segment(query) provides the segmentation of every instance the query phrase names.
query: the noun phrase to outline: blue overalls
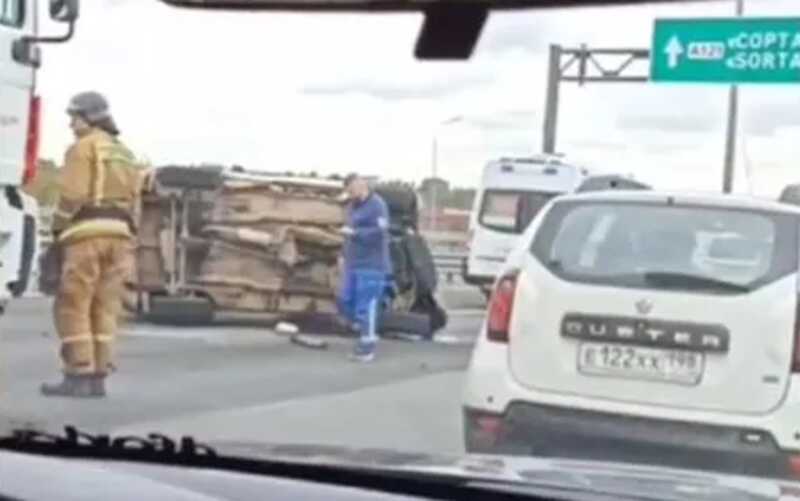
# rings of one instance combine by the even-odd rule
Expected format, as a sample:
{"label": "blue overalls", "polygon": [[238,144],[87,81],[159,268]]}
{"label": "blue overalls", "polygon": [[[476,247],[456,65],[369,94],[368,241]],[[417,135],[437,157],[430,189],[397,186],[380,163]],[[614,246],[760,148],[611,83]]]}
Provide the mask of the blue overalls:
{"label": "blue overalls", "polygon": [[388,278],[391,274],[391,264],[389,251],[388,210],[385,201],[378,195],[371,192],[365,200],[351,202],[347,208],[346,219],[347,225],[354,230],[354,234],[346,238],[343,251],[344,269],[338,301],[339,312],[347,319],[358,326],[360,334],[354,355],[365,359],[373,357],[377,339],[377,329]]}

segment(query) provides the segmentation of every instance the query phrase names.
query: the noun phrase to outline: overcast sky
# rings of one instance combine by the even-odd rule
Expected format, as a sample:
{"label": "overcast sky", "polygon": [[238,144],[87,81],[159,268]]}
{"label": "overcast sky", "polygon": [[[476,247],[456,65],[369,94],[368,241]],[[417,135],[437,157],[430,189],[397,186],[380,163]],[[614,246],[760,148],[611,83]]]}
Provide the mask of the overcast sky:
{"label": "overcast sky", "polygon": [[[228,14],[175,10],[155,0],[85,0],[75,39],[67,45],[47,47],[38,85],[45,101],[43,156],[60,158],[71,139],[63,109],[72,93],[96,88],[108,96],[125,141],[154,164],[216,162],[266,170],[315,170],[322,173],[357,171],[373,174],[389,171],[394,176],[416,181],[430,174],[432,137],[439,137],[439,173],[457,185],[476,185],[484,162],[495,156],[540,152],[548,44],[599,47],[648,47],[654,17],[729,16],[734,1],[631,8],[562,10],[492,15],[471,61],[442,63],[418,62],[412,56],[420,18],[415,15],[369,16],[348,15]],[[557,149],[589,166],[606,171],[621,170],[666,188],[717,189],[721,182],[727,91],[725,86],[634,84],[598,84],[582,86],[562,84]],[[787,182],[800,182],[800,92],[797,86],[743,86],[741,93],[741,130],[736,190],[772,196]],[[749,0],[746,8],[749,15],[800,15],[798,0]],[[456,115],[465,120],[444,126],[438,124]]]}

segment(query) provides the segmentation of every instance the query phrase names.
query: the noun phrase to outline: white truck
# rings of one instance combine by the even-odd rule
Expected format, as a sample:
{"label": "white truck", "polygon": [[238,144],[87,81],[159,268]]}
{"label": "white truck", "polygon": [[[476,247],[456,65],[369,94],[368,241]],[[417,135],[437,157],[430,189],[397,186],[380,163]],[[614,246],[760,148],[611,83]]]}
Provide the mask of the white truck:
{"label": "white truck", "polygon": [[0,313],[11,298],[22,295],[28,288],[37,258],[37,220],[38,208],[35,200],[21,191],[21,187],[35,176],[39,147],[41,99],[36,93],[36,72],[41,63],[39,44],[65,42],[71,38],[79,10],[78,0],[49,0],[49,13],[52,20],[68,23],[69,29],[65,35],[53,37],[38,37],[38,0],[0,0]]}

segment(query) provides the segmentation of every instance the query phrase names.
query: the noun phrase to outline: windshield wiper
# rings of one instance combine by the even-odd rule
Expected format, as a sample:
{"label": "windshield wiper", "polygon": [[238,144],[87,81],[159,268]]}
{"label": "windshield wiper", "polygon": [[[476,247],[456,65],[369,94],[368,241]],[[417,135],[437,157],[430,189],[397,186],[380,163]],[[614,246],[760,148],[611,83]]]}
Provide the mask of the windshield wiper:
{"label": "windshield wiper", "polygon": [[751,289],[747,286],[739,284],[700,275],[695,275],[686,273],[672,272],[645,272],[640,275],[646,283],[666,287],[682,287],[690,289],[715,289],[736,292],[750,292]]}

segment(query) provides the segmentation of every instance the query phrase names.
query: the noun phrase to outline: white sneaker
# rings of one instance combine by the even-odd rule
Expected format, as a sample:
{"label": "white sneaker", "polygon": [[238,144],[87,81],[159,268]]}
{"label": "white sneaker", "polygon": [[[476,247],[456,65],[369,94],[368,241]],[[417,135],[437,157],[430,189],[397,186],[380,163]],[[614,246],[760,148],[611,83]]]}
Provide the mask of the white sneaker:
{"label": "white sneaker", "polygon": [[369,353],[365,353],[361,354],[357,353],[352,353],[348,356],[349,360],[354,362],[365,363],[373,361],[375,357],[374,351]]}
{"label": "white sneaker", "polygon": [[350,355],[350,360],[360,362],[369,362],[375,359],[375,353],[376,343],[372,342],[358,342],[355,346],[353,351]]}

